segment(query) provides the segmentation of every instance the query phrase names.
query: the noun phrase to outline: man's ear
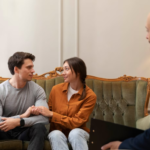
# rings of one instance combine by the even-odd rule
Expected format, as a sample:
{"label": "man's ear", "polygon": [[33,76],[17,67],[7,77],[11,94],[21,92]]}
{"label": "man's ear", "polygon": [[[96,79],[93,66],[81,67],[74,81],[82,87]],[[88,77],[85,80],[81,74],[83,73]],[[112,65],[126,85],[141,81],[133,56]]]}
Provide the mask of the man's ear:
{"label": "man's ear", "polygon": [[19,72],[19,68],[15,66],[14,69],[14,73],[18,73]]}

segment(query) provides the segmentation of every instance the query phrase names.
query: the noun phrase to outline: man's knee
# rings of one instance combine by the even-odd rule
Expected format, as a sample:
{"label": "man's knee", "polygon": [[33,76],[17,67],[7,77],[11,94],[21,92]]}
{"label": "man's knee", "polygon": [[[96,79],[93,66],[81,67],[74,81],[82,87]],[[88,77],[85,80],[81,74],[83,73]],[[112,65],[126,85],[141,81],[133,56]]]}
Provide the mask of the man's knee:
{"label": "man's knee", "polygon": [[31,127],[31,129],[34,133],[35,134],[44,134],[45,136],[46,132],[46,128],[44,124],[38,123],[40,124],[36,124]]}

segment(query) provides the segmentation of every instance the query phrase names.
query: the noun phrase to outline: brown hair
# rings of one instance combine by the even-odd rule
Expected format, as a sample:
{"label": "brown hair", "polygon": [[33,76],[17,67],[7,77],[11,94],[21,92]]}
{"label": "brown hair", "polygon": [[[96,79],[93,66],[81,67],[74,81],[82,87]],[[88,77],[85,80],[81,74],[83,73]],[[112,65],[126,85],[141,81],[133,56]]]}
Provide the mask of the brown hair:
{"label": "brown hair", "polygon": [[25,59],[31,59],[33,62],[35,60],[35,56],[29,53],[23,52],[17,52],[15,53],[9,58],[8,63],[8,67],[12,75],[14,75],[14,68],[15,66],[19,68],[20,69],[21,68],[23,64]]}
{"label": "brown hair", "polygon": [[83,91],[81,96],[79,100],[81,100],[85,98],[86,96],[86,86],[85,79],[87,75],[86,66],[83,60],[77,57],[72,57],[74,58],[70,58],[64,61],[65,62],[63,63],[68,62],[69,66],[71,69],[72,70],[73,69],[77,77],[78,72],[80,75],[80,79],[83,84]]}

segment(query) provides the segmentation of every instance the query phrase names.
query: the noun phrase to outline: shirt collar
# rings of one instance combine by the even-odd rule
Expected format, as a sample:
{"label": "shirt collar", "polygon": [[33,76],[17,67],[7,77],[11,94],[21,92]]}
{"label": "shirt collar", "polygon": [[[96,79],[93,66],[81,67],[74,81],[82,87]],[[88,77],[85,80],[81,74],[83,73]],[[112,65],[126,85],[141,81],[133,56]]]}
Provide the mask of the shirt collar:
{"label": "shirt collar", "polygon": [[62,90],[63,92],[68,90],[69,83],[64,83],[63,86]]}
{"label": "shirt collar", "polygon": [[[66,91],[67,92],[69,84],[70,83],[64,83],[62,90],[64,93]],[[77,94],[82,95],[83,89],[83,85],[78,92]]]}

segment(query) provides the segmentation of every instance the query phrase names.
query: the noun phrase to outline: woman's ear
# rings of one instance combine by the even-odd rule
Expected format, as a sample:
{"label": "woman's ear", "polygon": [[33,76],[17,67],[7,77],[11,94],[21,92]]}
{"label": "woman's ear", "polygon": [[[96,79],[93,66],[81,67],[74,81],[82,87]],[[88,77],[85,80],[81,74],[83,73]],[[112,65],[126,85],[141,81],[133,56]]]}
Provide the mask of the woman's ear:
{"label": "woman's ear", "polygon": [[80,77],[80,73],[77,73],[77,77]]}

